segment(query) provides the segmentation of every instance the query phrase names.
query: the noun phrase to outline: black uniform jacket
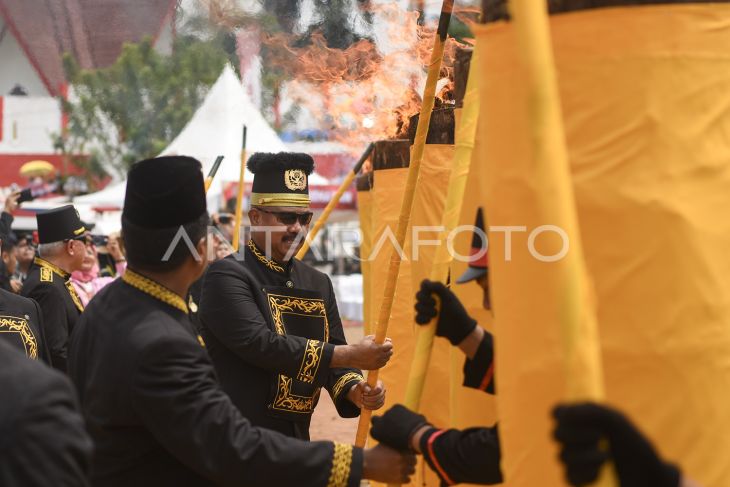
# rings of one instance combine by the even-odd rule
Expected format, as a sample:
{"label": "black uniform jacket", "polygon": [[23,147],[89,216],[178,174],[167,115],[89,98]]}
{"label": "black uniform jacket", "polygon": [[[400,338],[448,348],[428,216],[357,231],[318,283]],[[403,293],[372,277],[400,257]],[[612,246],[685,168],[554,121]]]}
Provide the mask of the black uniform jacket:
{"label": "black uniform jacket", "polygon": [[4,341],[0,341],[0,389],[2,396],[0,403],[0,485],[7,487],[87,486],[92,446],[91,440],[86,432],[72,385],[66,377],[41,363],[28,358]]}
{"label": "black uniform jacket", "polygon": [[84,312],[71,339],[69,357],[69,374],[79,390],[83,414],[95,445],[91,482],[95,486],[144,487],[185,486],[340,486],[359,485],[362,469],[362,451],[351,446],[324,442],[305,443],[277,433],[254,427],[240,413],[220,387],[203,342],[188,320],[185,301],[164,287],[128,269],[124,275],[98,293]]}
{"label": "black uniform jacket", "polygon": [[358,369],[329,369],[335,345],[346,343],[331,282],[326,275],[295,259],[285,266],[267,258],[250,240],[242,255],[232,255],[210,265],[205,277],[199,311],[199,316],[205,340],[224,389],[245,416],[255,424],[303,439],[309,439],[309,423],[322,386],[328,390],[341,417],[359,416],[359,409],[347,399],[347,390],[364,379]]}
{"label": "black uniform jacket", "polygon": [[[442,485],[452,485],[460,483],[485,484],[495,484],[502,483],[500,464],[501,457],[497,425],[493,427],[480,427],[461,430],[452,429],[446,430],[430,429],[423,434],[420,441],[420,448],[425,460],[441,479]],[[493,348],[492,337],[486,332],[473,359],[464,361],[464,385],[494,394],[493,366]]]}
{"label": "black uniform jacket", "polygon": [[33,299],[38,302],[43,315],[43,321],[44,333],[51,359],[51,365],[55,368],[65,372],[67,368],[67,355],[68,339],[83,309],[82,304],[70,282],[70,274],[43,259],[36,257],[33,264],[23,285],[22,295]]}
{"label": "black uniform jacket", "polygon": [[0,340],[10,344],[17,348],[30,358],[40,360],[50,365],[50,359],[42,324],[42,315],[38,305],[34,300],[22,297],[10,292],[0,289]]}

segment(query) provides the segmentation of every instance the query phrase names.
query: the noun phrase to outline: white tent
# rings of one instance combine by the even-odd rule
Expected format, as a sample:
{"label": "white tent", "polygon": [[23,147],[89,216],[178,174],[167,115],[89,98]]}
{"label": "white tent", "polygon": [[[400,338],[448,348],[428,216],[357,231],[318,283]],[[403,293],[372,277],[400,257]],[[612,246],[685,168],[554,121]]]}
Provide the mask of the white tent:
{"label": "white tent", "polygon": [[[215,209],[219,207],[223,182],[238,181],[240,172],[240,160],[243,126],[247,127],[247,153],[287,151],[287,148],[250,100],[232,68],[227,65],[199,108],[181,132],[160,155],[188,155],[196,158],[202,162],[206,175],[217,155],[223,155],[224,159],[208,195],[209,208]],[[126,180],[95,193],[75,198],[74,204],[101,207],[120,208],[123,203],[126,185]],[[329,183],[326,179],[313,173],[309,179],[310,185],[321,185]],[[253,175],[246,170],[245,180],[251,183]]]}

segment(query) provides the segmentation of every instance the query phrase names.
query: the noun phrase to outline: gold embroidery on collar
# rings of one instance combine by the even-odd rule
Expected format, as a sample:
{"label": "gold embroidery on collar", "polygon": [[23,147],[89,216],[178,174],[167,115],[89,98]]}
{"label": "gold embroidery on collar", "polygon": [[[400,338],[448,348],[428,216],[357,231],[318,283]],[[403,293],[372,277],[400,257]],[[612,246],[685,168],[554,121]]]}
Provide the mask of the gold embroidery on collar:
{"label": "gold embroidery on collar", "polygon": [[256,258],[268,268],[276,272],[285,273],[284,268],[279,264],[273,260],[269,259],[264,255],[260,251],[253,241],[254,240],[250,239],[247,244],[249,248]]}
{"label": "gold embroidery on collar", "polygon": [[343,391],[346,385],[351,382],[357,380],[357,382],[361,382],[365,380],[361,374],[354,372],[348,372],[339,378],[332,388],[332,393],[334,401],[338,400],[340,395]]}
{"label": "gold embroidery on collar", "polygon": [[74,304],[79,311],[82,312],[84,311],[84,307],[82,302],[76,291],[76,290],[70,280],[65,282],[65,286],[68,290]]}
{"label": "gold embroidery on collar", "polygon": [[50,270],[57,274],[65,280],[69,278],[70,274],[54,264],[40,257],[35,257],[33,262],[37,265],[41,267],[41,272],[45,268]]}
{"label": "gold embroidery on collar", "polygon": [[311,414],[314,408],[314,396],[310,397],[296,395],[291,392],[292,386],[292,378],[280,374],[278,377],[278,383],[277,394],[272,407],[274,409],[297,413]]}
{"label": "gold embroidery on collar", "polygon": [[0,333],[18,333],[23,343],[27,357],[34,359],[38,359],[38,350],[37,341],[29,325],[27,320],[18,317],[6,316],[0,316]]}
{"label": "gold embroidery on collar", "polygon": [[335,443],[334,447],[332,465],[327,487],[347,487],[351,468],[353,446],[348,444]]}
{"label": "gold embroidery on collar", "polygon": [[122,280],[131,286],[165,303],[182,311],[187,314],[188,310],[184,299],[170,290],[156,282],[137,273],[128,268],[122,276]]}
{"label": "gold embroidery on collar", "polygon": [[71,297],[74,304],[79,311],[83,313],[84,307],[75,289],[69,279],[70,274],[54,264],[39,257],[35,257],[33,262],[40,267],[40,278],[41,282],[52,282],[54,273],[60,276],[65,281],[65,285]]}

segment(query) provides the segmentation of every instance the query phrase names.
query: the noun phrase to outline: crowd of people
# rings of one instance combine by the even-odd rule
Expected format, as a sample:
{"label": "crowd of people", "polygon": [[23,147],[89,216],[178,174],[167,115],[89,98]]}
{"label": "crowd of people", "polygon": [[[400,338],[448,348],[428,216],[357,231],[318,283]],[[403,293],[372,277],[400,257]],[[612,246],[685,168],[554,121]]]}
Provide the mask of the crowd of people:
{"label": "crowd of people", "polygon": [[[1,219],[3,288],[0,292],[0,386],[6,397],[0,404],[0,485],[188,486],[241,485],[359,486],[362,479],[391,483],[408,483],[419,453],[445,485],[461,483],[501,484],[499,430],[496,424],[462,431],[435,427],[425,417],[398,404],[372,419],[372,435],[380,444],[367,450],[331,441],[309,441],[309,421],[323,389],[329,393],[341,417],[357,417],[362,409],[382,409],[387,391],[383,383],[370,388],[361,371],[382,369],[394,354],[391,341],[379,344],[370,336],[349,345],[345,339],[330,278],[293,257],[312,219],[307,180],[313,169],[313,159],[304,153],[253,154],[247,166],[254,176],[249,217],[252,227],[239,253],[233,253],[230,243],[236,236],[232,214],[208,215],[200,162],[185,156],[163,157],[137,162],[128,174],[121,235],[96,236],[71,204],[37,214],[38,233],[13,235],[10,227],[17,197],[8,197]],[[597,404],[556,405],[556,436],[569,483],[579,486],[595,480],[606,461],[614,462],[621,487],[685,487],[695,485],[674,465],[659,458],[650,442],[619,411]],[[496,395],[494,337],[470,317],[449,286],[424,280],[416,296],[415,322],[422,325],[437,317],[437,333],[465,354],[463,385]],[[456,283],[476,282],[484,292],[483,306],[490,307],[487,261],[475,260]]]}

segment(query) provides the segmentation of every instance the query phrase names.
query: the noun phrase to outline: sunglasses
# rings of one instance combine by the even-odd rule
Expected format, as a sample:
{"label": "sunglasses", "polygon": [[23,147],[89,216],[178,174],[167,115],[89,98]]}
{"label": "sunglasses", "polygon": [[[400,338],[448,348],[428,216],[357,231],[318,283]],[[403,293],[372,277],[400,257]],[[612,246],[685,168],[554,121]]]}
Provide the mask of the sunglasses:
{"label": "sunglasses", "polygon": [[284,225],[288,226],[293,225],[298,221],[302,225],[308,225],[311,221],[313,216],[312,212],[299,213],[293,212],[287,212],[271,211],[260,208],[256,208],[260,211],[270,214],[274,215],[279,222]]}
{"label": "sunglasses", "polygon": [[65,241],[78,241],[82,243],[87,246],[89,246],[93,245],[93,237],[90,235],[81,235],[81,236],[68,239]]}

